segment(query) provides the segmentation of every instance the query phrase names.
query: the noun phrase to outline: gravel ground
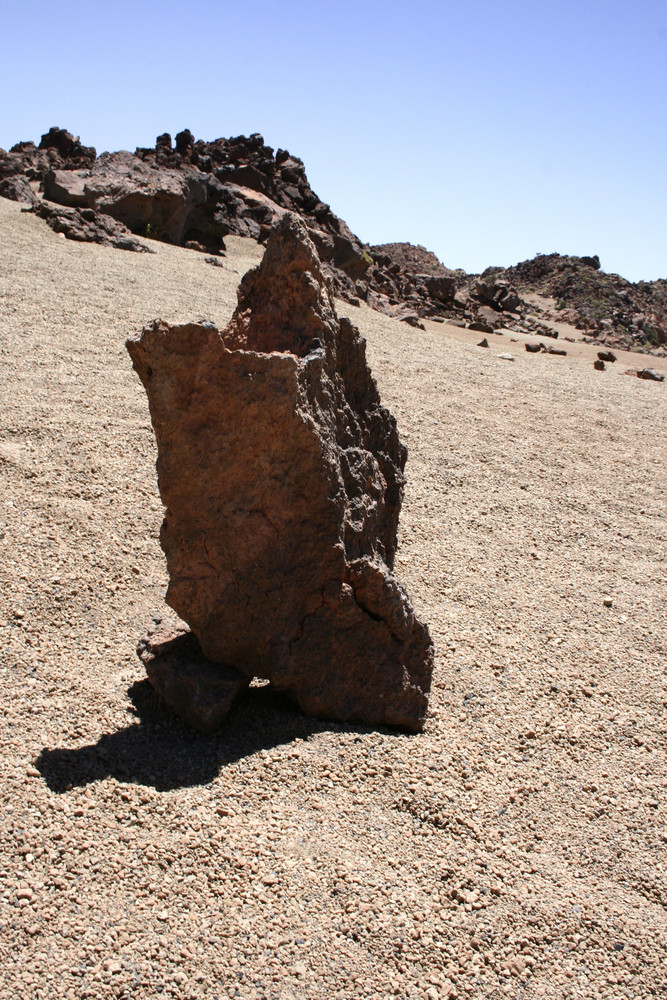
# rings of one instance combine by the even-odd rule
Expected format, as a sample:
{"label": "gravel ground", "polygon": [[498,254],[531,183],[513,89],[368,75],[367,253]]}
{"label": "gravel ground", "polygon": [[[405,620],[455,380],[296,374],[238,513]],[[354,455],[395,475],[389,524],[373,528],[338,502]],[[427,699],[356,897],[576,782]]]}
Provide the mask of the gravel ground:
{"label": "gravel ground", "polygon": [[3,780],[0,807],[0,998],[341,998],[663,997],[667,991],[665,571],[665,385],[593,370],[589,358],[528,355],[506,339],[485,352],[445,325],[418,331],[367,310],[340,306],[366,334],[371,364],[410,450],[397,570],[432,631],[438,652],[430,717],[421,736],[313,721],[260,685],[213,739],[191,733],[162,707],[145,680],[134,647],[151,622],[174,620],[162,601],[167,579],[157,538],[161,515],[147,402],[123,345],[126,335],[157,315],[171,321],[230,318],[239,277],[262,253],[252,242],[231,237],[224,268],[210,267],[198,253],[157,244],[152,256],[66,242],[16,204],[0,199],[0,572],[0,647]]}

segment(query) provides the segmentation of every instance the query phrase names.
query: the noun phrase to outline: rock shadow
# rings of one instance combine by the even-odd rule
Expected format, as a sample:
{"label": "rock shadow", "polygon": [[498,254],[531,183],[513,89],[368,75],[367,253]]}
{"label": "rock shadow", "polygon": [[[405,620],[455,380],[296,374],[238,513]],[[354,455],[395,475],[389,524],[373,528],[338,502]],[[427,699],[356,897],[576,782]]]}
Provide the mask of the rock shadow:
{"label": "rock shadow", "polygon": [[35,764],[51,790],[60,793],[110,777],[122,782],[151,786],[160,791],[207,784],[217,776],[221,769],[261,750],[279,746],[325,731],[366,733],[374,730],[367,727],[318,720],[304,715],[288,697],[267,686],[250,689],[246,698],[236,706],[221,729],[213,735],[204,736],[188,728],[159,698],[147,680],[135,682],[127,691],[139,721],[121,730],[103,735],[96,744],[75,748],[43,749]]}

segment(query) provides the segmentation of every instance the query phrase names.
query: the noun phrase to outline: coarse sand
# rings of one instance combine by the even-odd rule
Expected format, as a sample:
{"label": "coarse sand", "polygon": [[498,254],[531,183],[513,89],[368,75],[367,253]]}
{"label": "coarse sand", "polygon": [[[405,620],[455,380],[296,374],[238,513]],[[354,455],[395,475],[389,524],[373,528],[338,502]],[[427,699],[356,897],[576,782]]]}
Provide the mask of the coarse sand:
{"label": "coarse sand", "polygon": [[[229,320],[239,279],[263,252],[251,241],[230,237],[223,268],[211,267],[200,253],[158,244],[151,256],[68,242],[15,203],[0,199],[0,648],[3,772],[0,829],[0,999],[78,998],[300,998],[631,998],[667,996],[666,529],[665,429],[667,385],[623,376],[621,362],[598,374],[583,349],[568,357],[529,355],[506,335],[484,351],[454,327],[432,323],[422,332],[363,308],[338,304],[367,337],[370,363],[410,451],[396,570],[431,629],[437,652],[430,715],[422,735],[309,720],[267,687],[257,686],[215,737],[196,736],[164,708],[149,687],[134,648],[151,624],[176,620],[164,603],[166,571],[158,540],[162,509],[156,487],[154,440],[145,395],[124,348],[125,337],[158,315],[169,321]],[[635,355],[636,367],[664,364]]]}

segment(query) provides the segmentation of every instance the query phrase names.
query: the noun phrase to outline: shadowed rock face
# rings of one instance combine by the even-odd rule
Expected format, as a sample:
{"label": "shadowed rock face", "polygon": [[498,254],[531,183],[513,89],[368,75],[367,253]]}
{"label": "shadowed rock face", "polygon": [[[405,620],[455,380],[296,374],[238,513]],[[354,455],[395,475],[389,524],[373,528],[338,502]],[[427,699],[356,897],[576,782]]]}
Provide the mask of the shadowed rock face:
{"label": "shadowed rock face", "polygon": [[158,445],[158,480],[166,512],[161,538],[171,576],[166,600],[189,625],[209,660],[232,665],[247,675],[266,678],[293,695],[306,712],[334,719],[393,724],[417,730],[424,724],[432,667],[432,647],[427,627],[416,618],[404,589],[392,574],[406,455],[393,418],[383,406],[365,359],[365,344],[349,321],[337,318],[317,254],[301,220],[286,214],[271,235],[262,264],[242,279],[237,310],[225,331],[203,323],[172,328],[158,320],[128,341],[128,350],[147,392]]}

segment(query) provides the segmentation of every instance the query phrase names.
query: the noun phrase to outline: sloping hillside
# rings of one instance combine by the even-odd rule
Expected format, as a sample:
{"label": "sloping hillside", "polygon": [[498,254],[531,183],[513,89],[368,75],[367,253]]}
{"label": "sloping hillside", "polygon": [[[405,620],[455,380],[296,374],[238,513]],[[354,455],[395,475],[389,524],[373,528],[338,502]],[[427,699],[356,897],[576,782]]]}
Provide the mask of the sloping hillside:
{"label": "sloping hillside", "polygon": [[664,862],[667,676],[665,670],[666,493],[664,385],[592,370],[590,357],[529,355],[505,337],[515,362],[475,347],[477,336],[444,323],[414,330],[368,308],[339,304],[368,338],[369,361],[410,451],[396,567],[437,644],[431,712],[421,736],[313,721],[261,686],[211,739],[189,732],[161,706],[148,687],[134,647],[152,623],[171,620],[163,601],[167,575],[157,537],[163,514],[156,488],[155,449],[146,400],[124,346],[126,335],[157,315],[174,322],[207,317],[222,326],[232,314],[238,280],[263,251],[253,240],[230,236],[219,268],[197,251],[156,242],[154,254],[136,254],[64,240],[16,203],[0,198],[0,646],[3,782],[1,797],[0,998],[242,998],[246,1000],[357,1000],[527,997],[660,997],[667,991],[667,878]]}
{"label": "sloping hillside", "polygon": [[72,239],[96,241],[134,250],[143,248],[129,234],[220,255],[229,233],[264,241],[272,225],[286,212],[298,213],[304,220],[337,294],[353,305],[364,302],[376,310],[417,327],[426,319],[447,320],[483,332],[501,329],[551,337],[563,322],[606,345],[663,355],[667,338],[667,281],[632,284],[617,276],[602,273],[597,257],[540,256],[507,269],[490,267],[480,276],[445,268],[431,251],[403,242],[367,247],[311,188],[302,160],[283,149],[272,150],[258,134],[204,141],[185,129],[172,138],[167,132],[157,137],[154,147],[100,154],[63,129],[53,127],[37,142],[23,141],[0,153],[0,196],[27,203],[55,229]]}

